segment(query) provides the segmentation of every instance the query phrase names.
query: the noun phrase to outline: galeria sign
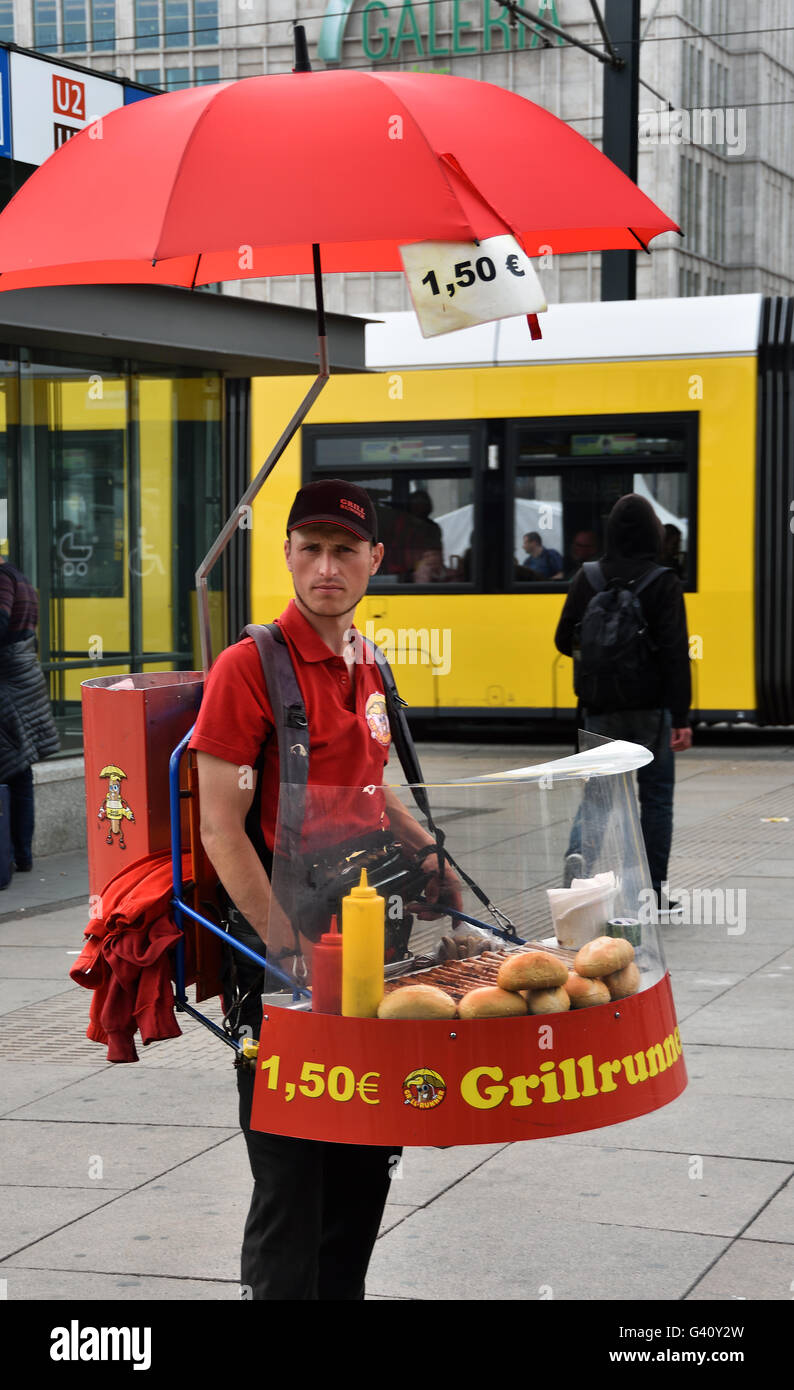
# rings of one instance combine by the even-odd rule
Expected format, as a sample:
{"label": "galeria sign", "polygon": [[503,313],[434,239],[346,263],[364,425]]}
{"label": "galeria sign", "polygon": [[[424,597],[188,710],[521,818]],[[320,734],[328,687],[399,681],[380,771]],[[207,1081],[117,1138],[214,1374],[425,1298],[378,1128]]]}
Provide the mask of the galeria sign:
{"label": "galeria sign", "polygon": [[475,243],[425,242],[400,246],[400,252],[414,308],[424,337],[429,337],[504,318],[545,311],[547,307],[543,291],[531,261],[512,235],[504,234]]}

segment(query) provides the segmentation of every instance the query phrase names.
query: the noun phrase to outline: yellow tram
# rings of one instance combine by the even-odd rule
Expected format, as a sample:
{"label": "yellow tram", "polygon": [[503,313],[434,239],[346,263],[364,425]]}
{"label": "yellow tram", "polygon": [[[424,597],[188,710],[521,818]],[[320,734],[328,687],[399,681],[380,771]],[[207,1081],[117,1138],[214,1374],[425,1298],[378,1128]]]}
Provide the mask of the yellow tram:
{"label": "yellow tram", "polygon": [[[689,623],[695,719],[708,722],[794,723],[794,454],[791,447],[792,300],[741,296],[555,306],[542,319],[543,341],[532,343],[523,318],[424,341],[411,314],[391,314],[367,326],[368,373],[332,377],[254,508],[252,520],[252,617],[269,622],[290,594],[278,547],[256,544],[257,535],[283,535],[288,505],[299,483],[326,476],[346,476],[370,490],[378,509],[386,558],[359,610],[358,622],[393,659],[402,695],[421,718],[571,718],[575,709],[571,661],[557,653],[552,639],[570,579],[582,562],[602,553],[606,518],[616,498],[633,490],[649,497],[665,527],[668,562],[682,575]],[[305,389],[305,378],[270,377],[252,382],[252,466],[267,453],[274,420],[287,419]],[[551,558],[544,571],[532,563],[533,535]]]}

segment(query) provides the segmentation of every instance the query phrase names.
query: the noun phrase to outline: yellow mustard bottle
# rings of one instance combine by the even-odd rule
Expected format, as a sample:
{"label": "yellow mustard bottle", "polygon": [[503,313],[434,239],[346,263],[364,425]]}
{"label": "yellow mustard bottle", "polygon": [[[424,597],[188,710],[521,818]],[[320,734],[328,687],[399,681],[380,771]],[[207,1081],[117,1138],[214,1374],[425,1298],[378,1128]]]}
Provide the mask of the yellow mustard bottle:
{"label": "yellow mustard bottle", "polygon": [[371,1018],[376,1016],[384,991],[385,900],[368,884],[366,870],[362,869],[360,881],[342,901],[342,1016]]}

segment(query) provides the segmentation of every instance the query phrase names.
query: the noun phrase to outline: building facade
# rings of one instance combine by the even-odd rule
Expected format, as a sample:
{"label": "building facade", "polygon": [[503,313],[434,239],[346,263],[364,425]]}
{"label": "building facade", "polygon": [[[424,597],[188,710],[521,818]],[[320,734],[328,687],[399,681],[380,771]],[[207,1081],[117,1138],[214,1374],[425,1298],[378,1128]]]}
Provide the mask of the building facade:
{"label": "building facade", "polygon": [[[794,23],[788,0],[642,0],[638,183],[683,228],[684,240],[670,233],[656,239],[652,256],[638,255],[637,297],[662,297],[749,292],[790,295],[794,290],[794,121]],[[595,58],[558,38],[511,18],[498,0],[326,0],[325,9],[314,0],[0,0],[0,38],[165,90],[291,69],[293,19],[305,22],[313,65],[451,73],[500,84],[546,106],[598,145],[601,138],[603,67]],[[337,311],[363,314],[411,307],[400,275],[348,275],[328,278],[328,304]],[[587,301],[600,297],[600,257],[595,253],[548,260],[539,269],[549,302]],[[536,0],[525,6],[583,41],[602,46],[589,0]],[[312,283],[296,278],[225,285],[225,293],[299,305],[312,303]]]}

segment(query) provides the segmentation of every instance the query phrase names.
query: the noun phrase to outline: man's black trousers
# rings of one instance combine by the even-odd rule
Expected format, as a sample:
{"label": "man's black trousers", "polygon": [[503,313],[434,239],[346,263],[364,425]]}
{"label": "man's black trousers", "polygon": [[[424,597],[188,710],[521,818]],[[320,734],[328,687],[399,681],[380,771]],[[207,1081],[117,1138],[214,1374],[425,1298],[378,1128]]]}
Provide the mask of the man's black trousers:
{"label": "man's black trousers", "polygon": [[365,1276],[389,1190],[390,1179],[398,1165],[401,1150],[294,1139],[251,1130],[249,1122],[254,1082],[254,1071],[237,1068],[241,1127],[244,1131],[255,1185],[243,1240],[241,1271],[242,1297],[257,1300],[363,1300]]}

